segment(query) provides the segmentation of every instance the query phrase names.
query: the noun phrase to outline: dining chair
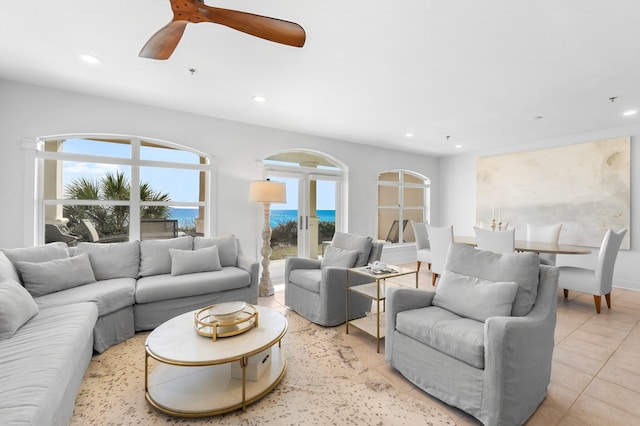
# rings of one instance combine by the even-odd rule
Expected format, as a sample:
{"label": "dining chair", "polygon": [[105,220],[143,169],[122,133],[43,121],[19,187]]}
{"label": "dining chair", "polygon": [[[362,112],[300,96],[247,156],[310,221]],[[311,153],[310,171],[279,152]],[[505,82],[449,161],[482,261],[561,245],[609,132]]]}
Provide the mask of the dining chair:
{"label": "dining chair", "polygon": [[[546,226],[534,226],[530,224],[527,224],[527,241],[532,241],[545,243],[558,244],[560,231],[562,227],[562,223]],[[555,266],[556,264],[556,254],[544,253],[539,253],[541,264],[545,264]]]}
{"label": "dining chair", "polygon": [[514,228],[502,231],[494,231],[483,229],[478,227],[474,227],[476,238],[477,248],[483,250],[491,251],[497,253],[513,253],[515,250],[515,230]]}
{"label": "dining chair", "polygon": [[601,310],[601,296],[604,294],[608,309],[611,309],[611,300],[610,296],[612,289],[613,273],[616,259],[622,241],[628,229],[623,229],[618,232],[608,229],[602,241],[595,270],[586,268],[567,266],[563,266],[559,267],[559,280],[558,287],[564,289],[564,297],[567,299],[569,290],[575,290],[593,295],[596,311],[599,314]]}
{"label": "dining chair", "polygon": [[432,285],[435,285],[438,276],[443,272],[446,259],[449,248],[453,241],[453,226],[438,227],[427,225],[425,225],[429,236],[429,241],[431,249],[432,259],[431,265]]}
{"label": "dining chair", "polygon": [[417,257],[417,261],[416,268],[419,272],[422,262],[427,264],[428,269],[431,269],[432,255],[428,235],[426,224],[423,222],[419,222],[411,221],[411,226],[412,226],[416,242]]}

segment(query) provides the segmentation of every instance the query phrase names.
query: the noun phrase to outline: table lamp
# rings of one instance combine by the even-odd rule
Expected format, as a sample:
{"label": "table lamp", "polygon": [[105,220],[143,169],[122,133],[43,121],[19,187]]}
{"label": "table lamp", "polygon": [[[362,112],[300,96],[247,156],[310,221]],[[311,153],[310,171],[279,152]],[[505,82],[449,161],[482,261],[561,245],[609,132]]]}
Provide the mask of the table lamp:
{"label": "table lamp", "polygon": [[262,235],[263,239],[263,244],[261,249],[263,269],[259,285],[259,296],[263,297],[274,295],[274,289],[270,277],[269,267],[271,251],[270,241],[271,237],[270,216],[270,205],[273,203],[286,203],[286,190],[285,183],[281,182],[275,182],[268,179],[261,181],[252,181],[250,185],[250,201],[256,203],[261,203],[264,207],[264,226]]}

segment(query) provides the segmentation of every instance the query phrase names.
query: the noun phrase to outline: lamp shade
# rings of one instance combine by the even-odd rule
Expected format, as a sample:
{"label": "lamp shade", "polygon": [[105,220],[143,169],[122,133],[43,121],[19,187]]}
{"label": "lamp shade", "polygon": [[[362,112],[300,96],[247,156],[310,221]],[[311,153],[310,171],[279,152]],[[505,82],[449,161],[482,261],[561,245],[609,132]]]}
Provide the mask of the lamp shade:
{"label": "lamp shade", "polygon": [[286,203],[286,190],[285,183],[266,180],[262,181],[252,181],[250,185],[250,195],[249,197],[251,202],[260,203]]}

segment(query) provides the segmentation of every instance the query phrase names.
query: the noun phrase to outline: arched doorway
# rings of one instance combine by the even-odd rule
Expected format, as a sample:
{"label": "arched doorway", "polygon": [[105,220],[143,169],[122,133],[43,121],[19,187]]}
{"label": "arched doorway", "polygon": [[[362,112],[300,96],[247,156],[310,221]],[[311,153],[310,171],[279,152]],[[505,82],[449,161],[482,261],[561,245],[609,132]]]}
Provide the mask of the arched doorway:
{"label": "arched doorway", "polygon": [[345,231],[346,219],[346,166],[337,159],[318,151],[300,149],[282,151],[265,158],[262,162],[264,177],[277,181],[285,182],[287,189],[287,204],[273,205],[271,213],[273,260],[293,256],[316,258],[322,255],[324,242],[330,241],[336,230]]}

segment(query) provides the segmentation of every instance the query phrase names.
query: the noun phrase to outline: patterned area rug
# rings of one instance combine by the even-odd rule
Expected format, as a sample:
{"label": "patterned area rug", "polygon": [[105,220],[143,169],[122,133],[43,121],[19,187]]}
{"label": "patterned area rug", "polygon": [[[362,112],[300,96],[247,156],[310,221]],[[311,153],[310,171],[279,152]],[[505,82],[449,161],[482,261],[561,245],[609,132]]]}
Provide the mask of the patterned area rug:
{"label": "patterned area rug", "polygon": [[324,328],[313,325],[296,314],[288,312],[289,328],[281,344],[288,356],[288,367],[284,378],[268,395],[248,406],[246,412],[238,411],[202,419],[177,418],[161,414],[148,405],[144,397],[144,342],[149,333],[139,333],[133,338],[93,357],[78,395],[72,425],[130,425],[179,424],[256,425],[455,425],[454,421],[439,409],[399,394],[385,378],[361,364],[335,328]]}

